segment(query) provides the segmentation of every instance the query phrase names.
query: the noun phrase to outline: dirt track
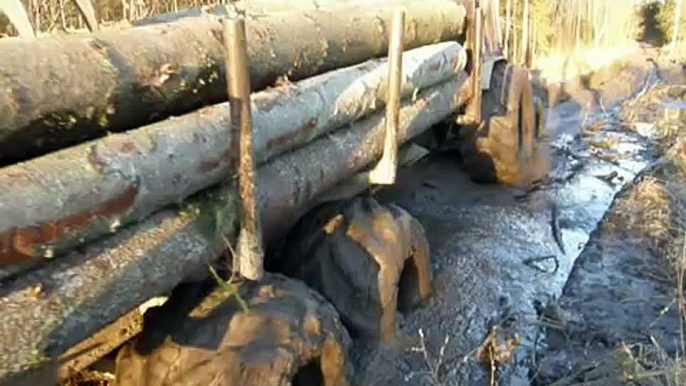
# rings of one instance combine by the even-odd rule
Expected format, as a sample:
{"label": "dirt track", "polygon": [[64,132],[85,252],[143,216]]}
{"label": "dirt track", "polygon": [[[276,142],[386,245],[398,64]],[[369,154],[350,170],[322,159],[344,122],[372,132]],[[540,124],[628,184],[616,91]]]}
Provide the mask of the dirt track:
{"label": "dirt track", "polygon": [[[619,341],[639,342],[635,331],[652,328],[649,310],[659,313],[666,303],[644,304],[636,316],[622,302],[628,295],[666,295],[671,287],[625,270],[636,260],[645,265],[650,248],[641,249],[653,233],[634,233],[634,244],[624,245],[620,240],[628,230],[611,226],[630,206],[640,202],[640,183],[632,181],[665,150],[649,129],[656,118],[655,107],[636,109],[635,101],[653,93],[655,83],[686,84],[682,74],[662,68],[647,59],[653,52],[633,59],[619,72],[607,72],[602,87],[588,90],[589,82],[566,89],[569,99],[546,112],[553,169],[547,182],[528,192],[514,189],[472,183],[461,170],[460,160],[453,153],[436,154],[400,172],[398,184],[377,194],[380,201],[393,202],[410,211],[423,225],[430,243],[435,293],[427,305],[406,315],[401,322],[402,333],[409,338],[403,352],[357,341],[352,360],[356,368],[356,385],[479,385],[548,385],[588,364],[584,354],[589,342],[594,343],[596,358],[611,358],[612,349]],[[498,369],[478,361],[477,353],[495,326],[495,350],[510,351],[514,357]],[[661,343],[675,339],[675,315],[671,313],[660,321]],[[643,221],[660,208],[646,207],[629,225]],[[555,315],[558,310],[566,323],[542,325],[543,318]],[[602,385],[613,386],[610,371],[595,372]],[[638,121],[626,121],[629,111],[636,111]],[[588,334],[599,337],[601,344],[584,338]],[[625,260],[624,255],[635,253],[635,260]],[[640,287],[625,285],[644,280]],[[673,235],[661,235],[667,244]],[[601,255],[605,247],[610,256]]]}
{"label": "dirt track", "polygon": [[[527,385],[531,375],[539,370],[540,355],[533,352],[546,345],[540,334],[537,311],[559,297],[577,257],[592,254],[583,247],[619,191],[660,154],[649,137],[641,136],[621,121],[625,103],[659,80],[655,66],[644,57],[634,58],[620,74],[610,74],[602,88],[593,90],[579,88],[567,90],[572,98],[548,111],[548,131],[552,144],[553,170],[550,183],[531,193],[471,183],[459,170],[459,161],[451,154],[439,155],[426,159],[402,172],[396,186],[381,193],[380,197],[405,207],[424,224],[431,245],[437,293],[429,306],[406,316],[403,332],[414,339],[415,347],[402,354],[376,349],[364,356],[359,376],[364,385],[488,385],[491,381],[488,367],[477,363],[474,352],[486,339],[490,326],[500,326],[499,338],[503,342],[517,333],[521,339],[512,361],[501,369],[496,376],[500,385]],[[542,384],[547,385],[551,379],[564,376],[569,369],[556,368]],[[604,307],[604,303],[590,301],[586,308]],[[607,291],[607,284],[600,283],[593,290]],[[585,248],[593,250],[596,238]],[[614,315],[604,315],[610,325]]]}

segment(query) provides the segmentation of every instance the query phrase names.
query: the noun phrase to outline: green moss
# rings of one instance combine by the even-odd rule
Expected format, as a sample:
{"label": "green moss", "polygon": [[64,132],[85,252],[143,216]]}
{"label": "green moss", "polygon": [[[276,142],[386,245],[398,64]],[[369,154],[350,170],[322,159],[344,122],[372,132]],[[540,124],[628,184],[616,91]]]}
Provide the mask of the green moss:
{"label": "green moss", "polygon": [[102,128],[106,128],[107,127],[109,123],[109,119],[107,115],[105,114],[100,114],[97,121],[99,126]]}

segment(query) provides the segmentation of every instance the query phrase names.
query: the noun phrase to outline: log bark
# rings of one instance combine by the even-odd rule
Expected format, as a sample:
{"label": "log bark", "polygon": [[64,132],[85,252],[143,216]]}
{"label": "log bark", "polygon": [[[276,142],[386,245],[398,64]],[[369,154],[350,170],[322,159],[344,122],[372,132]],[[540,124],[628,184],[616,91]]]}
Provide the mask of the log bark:
{"label": "log bark", "polygon": [[[272,15],[276,13],[286,13],[308,11],[344,6],[354,3],[359,4],[368,4],[372,3],[379,4],[379,0],[290,0],[287,2],[275,0],[246,0],[211,6],[204,6],[189,8],[175,12],[170,12],[140,19],[131,24],[135,26],[140,26],[174,22],[189,17],[200,17],[206,15],[211,15],[221,17],[230,16],[237,12],[246,14],[252,17],[262,17]],[[382,0],[386,4],[393,0]]]}
{"label": "log bark", "polygon": [[[60,151],[26,162],[0,169],[0,193],[0,279],[16,271],[7,269],[9,265],[59,256],[76,246],[107,234],[122,226],[142,219],[165,206],[182,200],[194,193],[217,183],[234,170],[230,125],[230,110],[227,102],[138,129],[114,135]],[[383,108],[387,86],[388,62],[384,59],[369,61],[359,65],[334,71],[292,84],[252,94],[255,160],[259,164],[302,145],[333,130]],[[409,98],[418,90],[434,86],[458,75],[466,63],[466,53],[459,43],[445,42],[408,51],[403,55],[401,97]]]}
{"label": "log bark", "polygon": [[[0,383],[9,382],[14,385],[34,385],[54,375],[56,366],[52,360],[102,327],[114,321],[147,299],[167,292],[194,272],[200,272],[225,249],[222,234],[231,240],[235,237],[235,188],[227,188],[219,191],[207,192],[182,208],[162,210],[140,223],[124,229],[112,236],[75,251],[68,256],[14,280],[1,283],[0,290],[0,365]],[[320,195],[340,182],[351,177],[378,159],[382,151],[384,136],[384,113],[378,113],[344,130],[340,130],[314,141],[307,146],[279,157],[258,169],[258,192],[261,220],[268,241],[280,236]],[[399,140],[404,142],[447,117],[465,101],[468,90],[465,86],[466,73],[420,93],[415,101],[405,101],[400,112]]]}
{"label": "log bark", "polygon": [[209,15],[220,17],[225,17],[234,15],[238,13],[243,13],[254,18],[269,16],[279,13],[286,13],[303,12],[315,10],[326,10],[337,9],[352,6],[377,6],[382,3],[386,6],[390,6],[401,3],[406,0],[290,0],[286,2],[278,0],[245,0],[211,6],[204,6],[189,8],[180,11],[161,14],[144,18],[133,22],[132,26],[140,26],[175,22],[190,17],[198,17]]}
{"label": "log bark", "polygon": [[[93,33],[32,39],[0,39],[0,167],[114,132],[119,132],[226,100],[226,91],[220,19],[215,17],[184,18],[176,22]],[[394,7],[378,6],[350,7],[295,13],[285,13],[252,20],[247,27],[248,51],[252,90],[262,90],[282,76],[297,80],[384,55],[387,49],[386,27]],[[408,17],[404,44],[408,49],[461,37],[465,8],[452,0],[405,0],[393,3],[406,11]]]}

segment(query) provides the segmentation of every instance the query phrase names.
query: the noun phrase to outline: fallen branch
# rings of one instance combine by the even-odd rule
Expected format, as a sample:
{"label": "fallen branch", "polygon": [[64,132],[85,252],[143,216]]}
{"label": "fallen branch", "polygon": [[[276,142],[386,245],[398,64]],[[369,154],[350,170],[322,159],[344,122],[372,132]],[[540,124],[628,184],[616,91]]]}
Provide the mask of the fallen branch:
{"label": "fallen branch", "polygon": [[[90,33],[32,39],[0,39],[0,166],[12,164],[113,132],[119,132],[226,100],[226,86],[223,59],[221,22],[215,17],[183,18],[177,22]],[[297,13],[282,13],[249,21],[247,25],[248,54],[251,65],[250,73],[253,90],[264,89],[283,76],[297,80],[385,55],[388,43],[384,26],[389,23],[395,6],[405,10],[408,17],[404,43],[408,49],[461,37],[465,8],[452,0],[401,0],[389,7],[383,3],[365,7],[353,6]]]}
{"label": "fallen branch", "polygon": [[[0,193],[0,279],[14,272],[2,267],[13,264],[61,255],[74,247],[117,230],[121,226],[140,220],[165,206],[182,200],[194,193],[217,183],[236,168],[231,161],[234,155],[230,141],[230,116],[227,102],[197,112],[53,153],[28,162],[0,169]],[[374,60],[354,67],[337,70],[293,84],[257,93],[252,96],[255,161],[259,164],[307,143],[324,134],[367,115],[383,107],[388,76],[388,63],[384,60]],[[465,67],[466,55],[459,43],[441,43],[404,52],[401,97],[409,98],[418,90],[439,84],[456,76]]]}
{"label": "fallen branch", "polygon": [[[232,188],[223,191],[207,192],[180,210],[167,209],[159,212],[142,222],[124,229],[116,234],[14,280],[3,282],[0,288],[0,340],[11,344],[0,345],[0,382],[9,381],[14,385],[20,384],[35,385],[41,377],[54,376],[53,359],[149,298],[165,293],[192,274],[200,272],[224,250],[223,236],[235,240],[235,192]],[[381,156],[384,140],[384,120],[382,112],[349,127],[314,141],[307,146],[279,157],[258,169],[258,181],[260,215],[264,234],[270,238],[277,238],[322,194],[375,162]],[[461,76],[419,94],[416,100],[405,102],[401,108],[398,130],[399,141],[404,142],[447,117],[464,102],[469,90],[464,87],[466,75]],[[44,289],[37,295],[32,289],[37,287]]]}

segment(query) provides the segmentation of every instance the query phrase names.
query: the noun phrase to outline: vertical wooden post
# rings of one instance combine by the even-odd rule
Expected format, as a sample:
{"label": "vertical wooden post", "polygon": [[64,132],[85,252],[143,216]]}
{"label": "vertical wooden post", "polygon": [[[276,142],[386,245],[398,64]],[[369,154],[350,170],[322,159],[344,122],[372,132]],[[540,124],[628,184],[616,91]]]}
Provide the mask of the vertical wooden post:
{"label": "vertical wooden post", "polygon": [[482,32],[482,10],[478,3],[478,0],[474,0],[470,3],[471,7],[468,10],[469,27],[467,32],[468,48],[471,53],[471,64],[469,85],[471,98],[465,110],[464,115],[457,116],[456,123],[459,125],[470,125],[468,126],[478,125],[481,121],[481,103],[482,98],[481,87],[481,71],[483,43]]}
{"label": "vertical wooden post", "polygon": [[389,39],[388,54],[388,74],[387,97],[385,109],[385,137],[383,153],[379,162],[369,174],[369,182],[372,184],[390,185],[395,183],[397,167],[398,137],[399,114],[400,104],[400,95],[402,83],[402,56],[404,48],[405,10],[397,10],[393,14]]}
{"label": "vertical wooden post", "polygon": [[482,8],[478,4],[474,9],[474,15],[473,42],[472,46],[473,52],[473,72],[471,80],[471,90],[473,99],[470,105],[470,114],[469,114],[475,123],[481,123],[481,117],[482,94],[481,89],[481,71],[482,57],[483,41],[482,36],[483,28]]}
{"label": "vertical wooden post", "polygon": [[239,211],[240,228],[235,250],[234,265],[242,276],[250,280],[260,280],[263,275],[263,253],[261,229],[257,210],[255,176],[256,170],[253,155],[250,92],[250,81],[247,60],[247,47],[245,27],[245,20],[241,17],[233,19],[224,19],[223,24],[224,29],[225,59],[232,131],[232,144],[238,144],[238,187],[240,206]]}

